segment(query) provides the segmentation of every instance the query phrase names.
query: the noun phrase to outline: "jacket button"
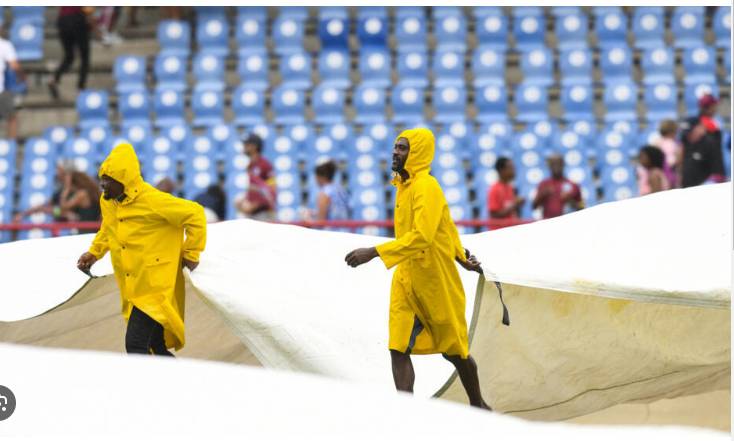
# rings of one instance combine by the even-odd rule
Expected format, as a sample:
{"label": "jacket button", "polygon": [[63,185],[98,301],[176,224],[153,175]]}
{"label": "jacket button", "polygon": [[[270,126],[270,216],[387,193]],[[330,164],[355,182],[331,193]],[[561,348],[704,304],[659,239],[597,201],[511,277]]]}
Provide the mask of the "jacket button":
{"label": "jacket button", "polygon": [[127,248],[124,246],[122,246],[123,251],[125,249]]}
{"label": "jacket button", "polygon": [[125,275],[128,277],[131,275],[128,273]]}

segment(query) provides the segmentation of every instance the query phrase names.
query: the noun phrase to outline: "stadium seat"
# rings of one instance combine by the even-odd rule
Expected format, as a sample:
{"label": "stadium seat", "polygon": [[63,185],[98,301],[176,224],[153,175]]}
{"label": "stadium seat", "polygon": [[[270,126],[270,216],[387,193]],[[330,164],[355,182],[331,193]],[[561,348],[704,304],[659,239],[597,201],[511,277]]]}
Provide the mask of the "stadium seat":
{"label": "stadium seat", "polygon": [[608,202],[616,201],[630,198],[637,195],[637,185],[634,172],[629,166],[620,166],[616,167],[611,167],[607,168],[602,171],[602,185],[604,196],[604,200]]}
{"label": "stadium seat", "polygon": [[359,69],[361,80],[361,84],[366,86],[386,88],[391,84],[391,61],[389,52],[385,48],[368,47],[361,49],[359,57]]}
{"label": "stadium seat", "polygon": [[212,90],[198,90],[193,93],[192,98],[192,103],[191,107],[193,114],[193,119],[192,124],[196,127],[209,126],[222,123],[224,107],[224,97],[222,93]]}
{"label": "stadium seat", "polygon": [[257,53],[264,55],[266,46],[266,18],[264,14],[262,18],[249,12],[238,13],[236,21],[235,42],[236,42],[238,57],[243,58],[250,54]]}
{"label": "stadium seat", "polygon": [[348,88],[351,84],[349,76],[350,62],[348,51],[336,50],[322,50],[319,55],[318,62],[318,67],[321,84],[325,86],[342,89]]}
{"label": "stadium seat", "polygon": [[214,125],[208,127],[206,135],[214,144],[214,149],[216,153],[216,158],[219,159],[226,160],[231,153],[228,149],[233,142],[238,141],[239,135],[236,128],[226,123],[222,123]]}
{"label": "stadium seat", "polygon": [[572,121],[582,119],[588,119],[593,118],[593,103],[594,99],[593,94],[593,90],[590,86],[576,85],[562,87],[560,100],[563,111],[563,118],[567,121]]}
{"label": "stadium seat", "polygon": [[724,50],[731,51],[731,7],[719,6],[716,11],[713,17],[713,29],[715,37],[715,43],[716,47],[726,49]]}
{"label": "stadium seat", "polygon": [[[585,143],[585,139],[573,130],[571,129],[567,129],[563,130],[560,130],[555,133],[549,144],[554,151],[565,155],[569,151],[575,151],[584,152],[588,147]],[[582,164],[576,163],[571,164],[567,162],[566,165],[573,166]]]}
{"label": "stadium seat", "polygon": [[692,116],[698,113],[698,101],[704,94],[711,94],[715,96],[719,96],[718,89],[715,83],[701,83],[703,84],[691,85],[686,85],[684,88],[684,104],[688,115]]}
{"label": "stadium seat", "polygon": [[432,68],[434,77],[434,85],[438,87],[449,86],[464,86],[464,53],[451,50],[437,50],[434,55]]}
{"label": "stadium seat", "polygon": [[667,83],[671,84],[675,82],[674,73],[675,57],[671,49],[661,47],[644,51],[642,55],[641,65],[641,69],[644,74],[642,82],[646,85],[653,85],[661,83]]}
{"label": "stadium seat", "polygon": [[612,46],[627,45],[627,29],[628,25],[626,15],[620,10],[611,10],[597,14],[596,13],[595,30],[599,47],[604,48]]}
{"label": "stadium seat", "polygon": [[525,129],[531,132],[537,136],[541,142],[541,145],[544,146],[550,145],[552,140],[555,135],[559,130],[557,122],[550,120],[545,119],[534,122]]}
{"label": "stadium seat", "polygon": [[624,119],[613,121],[607,123],[606,127],[623,134],[628,137],[633,135],[638,132],[638,126],[636,120]]}
{"label": "stadium seat", "polygon": [[578,118],[572,122],[569,126],[571,130],[578,134],[583,138],[587,140],[593,140],[596,133],[596,127],[594,119],[590,114],[584,118],[582,117]]}
{"label": "stadium seat", "polygon": [[79,93],[76,102],[76,106],[79,119],[79,126],[82,130],[88,127],[95,126],[109,126],[108,113],[108,92],[101,90],[87,90]]}
{"label": "stadium seat", "polygon": [[211,18],[226,18],[227,12],[224,6],[195,6],[194,9],[197,24]]}
{"label": "stadium seat", "polygon": [[547,118],[548,110],[548,94],[546,88],[533,84],[521,84],[515,90],[514,100],[517,112],[516,120],[524,122],[530,123],[542,120]]}
{"label": "stadium seat", "polygon": [[[284,135],[278,135],[273,140],[273,142],[265,144],[265,147],[263,152],[266,157],[273,158],[284,156],[291,158],[291,161],[285,168],[292,168],[296,166],[296,162],[300,159],[300,149],[291,137]],[[281,163],[278,167],[281,171],[284,167],[282,160]]]}
{"label": "stadium seat", "polygon": [[[545,33],[546,25],[543,15],[527,15],[525,16],[516,16],[514,21],[513,32],[517,48],[522,51],[545,47]],[[514,8],[514,11],[520,9],[528,9],[526,8]]]}
{"label": "stadium seat", "polygon": [[155,136],[147,146],[147,150],[144,155],[144,159],[142,162],[142,173],[147,182],[155,185],[163,179],[168,178],[175,181],[176,175],[176,157],[174,148],[169,138],[165,136]]}
{"label": "stadium seat", "polygon": [[623,81],[630,81],[632,78],[632,54],[627,46],[611,46],[601,50],[600,57],[600,70],[602,74],[602,81],[606,84]]}
{"label": "stadium seat", "polygon": [[335,123],[337,124],[324,125],[321,132],[328,135],[337,145],[340,150],[346,153],[350,140],[355,136],[352,124],[340,123]]}
{"label": "stadium seat", "polygon": [[61,156],[63,159],[72,161],[73,166],[76,171],[80,171],[92,176],[96,175],[95,165],[96,153],[93,143],[84,137],[77,137],[68,139],[65,145]]}
{"label": "stadium seat", "polygon": [[302,21],[306,20],[309,16],[308,10],[306,6],[286,6],[288,7],[281,6],[279,9],[280,17],[285,18],[291,18],[296,19]]}
{"label": "stadium seat", "polygon": [[[597,149],[600,153],[604,153],[609,150],[617,150],[626,155],[629,147],[629,137],[625,134],[611,128],[606,128],[601,132],[597,138]],[[607,157],[600,155],[599,157],[602,163],[610,163],[612,157]]]}
{"label": "stadium seat", "polygon": [[302,152],[305,151],[307,145],[312,142],[312,140],[315,136],[315,128],[314,124],[304,123],[302,124],[297,124],[288,126],[283,128],[282,133],[289,138],[290,141],[295,145],[296,151]]}
{"label": "stadium seat", "polygon": [[242,84],[232,93],[232,109],[234,117],[234,124],[241,127],[265,122],[265,104],[263,91],[251,87],[246,84]]}
{"label": "stadium seat", "polygon": [[427,25],[426,20],[415,16],[406,16],[408,17],[397,18],[395,24],[395,40],[397,43],[397,49],[400,54],[407,51],[419,50],[425,52],[427,49]]}
{"label": "stadium seat", "polygon": [[652,7],[635,7],[633,11],[633,20],[632,29],[634,37],[634,47],[638,49],[649,49],[664,46],[665,24],[664,11],[662,6],[654,6]]}
{"label": "stadium seat", "polygon": [[424,6],[397,6],[394,13],[396,19],[401,19],[407,17],[415,17],[425,21],[426,17],[426,12]]}
{"label": "stadium seat", "polygon": [[349,26],[349,22],[345,9],[343,14],[337,14],[337,15],[325,13],[325,7],[319,8],[320,15],[318,23],[318,33],[321,43],[322,49],[334,49],[344,51],[348,49]]}
{"label": "stadium seat", "polygon": [[553,75],[553,57],[552,52],[547,49],[538,47],[521,53],[520,68],[523,74],[523,82],[529,85],[548,86],[554,82]]}
{"label": "stadium seat", "polygon": [[397,71],[399,84],[404,86],[421,87],[427,87],[428,83],[428,61],[427,52],[420,50],[402,52],[397,57]]}
{"label": "stadium seat", "polygon": [[195,80],[194,93],[201,91],[208,91],[223,92],[225,85],[225,59],[219,56],[207,53],[199,53],[194,57],[193,64],[193,72]]}
{"label": "stadium seat", "polygon": [[150,123],[150,115],[151,105],[149,95],[144,91],[137,91],[118,95],[118,112],[120,116],[122,125],[126,126],[131,124]]}
{"label": "stadium seat", "polygon": [[661,136],[659,132],[659,123],[652,125],[648,125],[647,129],[639,133],[635,143],[639,146],[650,145],[656,145],[659,140],[660,140]]}
{"label": "stadium seat", "polygon": [[183,21],[173,20],[162,20],[159,24],[157,30],[157,37],[160,48],[160,55],[172,55],[184,57],[188,57],[190,50],[190,37],[191,32],[189,24]]}
{"label": "stadium seat", "polygon": [[473,84],[477,88],[481,88],[488,85],[499,85],[501,86],[505,84],[505,56],[504,52],[490,47],[482,47],[475,50],[472,56],[471,68],[474,78]]}
{"label": "stadium seat", "polygon": [[555,33],[558,40],[558,49],[562,50],[573,49],[587,49],[587,43],[588,22],[586,16],[580,10],[576,13],[568,12],[556,17],[555,24]]}
{"label": "stadium seat", "polygon": [[466,49],[467,27],[467,21],[459,7],[450,11],[444,9],[443,15],[439,16],[440,7],[434,7],[434,35],[437,43],[436,50],[450,50],[464,52]]}
{"label": "stadium seat", "polygon": [[121,134],[121,136],[130,142],[136,150],[144,150],[144,145],[147,144],[152,137],[152,129],[150,123],[147,121],[145,122],[130,124],[123,127]]}
{"label": "stadium seat", "polygon": [[45,19],[45,6],[13,6],[11,9],[11,13],[14,22],[28,22],[39,26],[43,26]]}
{"label": "stadium seat", "polygon": [[118,94],[122,94],[137,91],[144,91],[146,88],[146,65],[145,58],[141,56],[135,56],[125,55],[116,58],[113,70],[116,83],[116,90]]}
{"label": "stadium seat", "polygon": [[[357,36],[360,43],[360,47],[363,49],[374,47],[383,50],[387,48],[388,26],[387,16],[385,12],[385,15],[363,15],[358,18],[357,29]],[[361,12],[364,8],[363,6],[360,10]]]}
{"label": "stadium seat", "polygon": [[184,122],[170,125],[162,129],[162,133],[170,140],[173,146],[173,150],[175,153],[177,158],[179,157],[183,158],[185,147],[190,141],[192,135],[190,127]]}
{"label": "stadium seat", "polygon": [[623,14],[622,8],[618,6],[596,6],[592,8],[592,13],[596,19],[603,16],[610,14]]}
{"label": "stadium seat", "polygon": [[423,111],[425,103],[424,94],[424,88],[410,86],[399,85],[392,89],[391,101],[393,117],[392,120],[395,123],[409,125],[419,123],[424,120]]}
{"label": "stadium seat", "polygon": [[272,102],[271,106],[274,116],[274,122],[278,124],[299,124],[304,122],[305,102],[303,91],[283,85],[275,89],[272,96]]}
{"label": "stadium seat", "polygon": [[384,123],[386,114],[385,110],[386,98],[384,89],[362,84],[357,87],[353,95],[355,114],[354,122],[360,124],[367,124]]}
{"label": "stadium seat", "polygon": [[199,52],[219,57],[227,57],[229,53],[229,25],[226,17],[215,16],[211,16],[197,21],[197,31],[196,29],[197,44]]}
{"label": "stadium seat", "polygon": [[340,160],[345,159],[342,152],[339,148],[339,144],[335,142],[332,138],[327,135],[323,134],[312,138],[310,143],[306,147],[306,152],[305,156],[306,160],[306,166],[309,171],[313,170],[316,166],[329,160]]}
{"label": "stadium seat", "polygon": [[520,152],[528,150],[540,150],[544,148],[543,142],[541,138],[534,133],[530,131],[523,131],[525,132],[520,132],[513,135],[511,142],[513,152]]}
{"label": "stadium seat", "polygon": [[156,79],[156,90],[172,90],[182,92],[187,89],[187,73],[186,60],[183,56],[160,53],[156,57],[154,65],[154,72]]}
{"label": "stadium seat", "polygon": [[477,108],[477,114],[476,119],[480,122],[486,123],[496,121],[506,121],[508,112],[506,90],[504,86],[494,85],[489,85],[475,91],[475,96],[474,100]]}
{"label": "stadium seat", "polygon": [[621,82],[623,83],[611,84],[607,85],[604,91],[603,102],[606,110],[605,121],[610,122],[621,120],[637,120],[637,86],[633,83]]}
{"label": "stadium seat", "polygon": [[183,192],[184,198],[192,200],[207,189],[209,186],[217,183],[216,166],[215,161],[210,157],[203,155],[196,155],[187,157],[184,167],[184,175]]}
{"label": "stadium seat", "polygon": [[698,47],[704,45],[704,31],[705,19],[703,11],[703,7],[677,7],[673,13],[671,20],[671,32],[674,37],[673,42],[674,47],[679,48],[685,48]]}
{"label": "stadium seat", "polygon": [[268,59],[265,54],[254,52],[256,53],[249,53],[239,56],[237,67],[237,72],[240,78],[241,84],[257,90],[264,91],[269,86],[268,73]]}
{"label": "stadium seat", "polygon": [[344,115],[345,95],[343,90],[337,88],[327,84],[323,84],[314,89],[312,96],[312,105],[314,116],[313,121],[318,124],[332,124],[339,123],[344,121]]}
{"label": "stadium seat", "polygon": [[155,96],[154,109],[156,117],[155,126],[159,128],[163,128],[176,125],[181,125],[185,124],[184,99],[180,92],[174,89],[157,89]]}
{"label": "stadium seat", "polygon": [[28,61],[41,60],[43,57],[43,40],[44,34],[43,29],[40,24],[27,21],[14,21],[10,30],[10,40],[15,48],[18,61]]}
{"label": "stadium seat", "polygon": [[251,18],[260,22],[265,22],[268,17],[268,12],[266,6],[237,6],[236,9],[238,22],[242,18]]}
{"label": "stadium seat", "polygon": [[[72,137],[74,132],[72,128],[64,126],[57,125],[55,126],[49,126],[44,130],[43,137],[51,143],[56,150],[56,152],[60,152],[63,146],[68,139]],[[103,127],[108,128],[108,125],[104,125]]]}
{"label": "stadium seat", "polygon": [[713,47],[702,46],[701,47],[689,48],[683,50],[682,66],[685,72],[683,79],[684,84],[693,85],[703,83],[716,83],[716,53]]}
{"label": "stadium seat", "polygon": [[81,136],[89,140],[92,144],[95,152],[100,152],[111,136],[111,131],[109,127],[97,126],[93,126],[81,131]]}
{"label": "stadium seat", "polygon": [[465,112],[467,103],[466,100],[466,91],[463,87],[451,86],[445,86],[443,87],[436,87],[433,92],[433,106],[435,113],[433,121],[443,124],[448,124],[454,122],[462,121],[466,119]]}
{"label": "stadium seat", "polygon": [[275,53],[282,56],[296,52],[303,52],[304,24],[303,19],[288,16],[283,14],[285,8],[281,8],[281,16],[276,19],[273,24],[272,37]]}
{"label": "stadium seat", "polygon": [[557,19],[560,18],[562,19],[566,16],[573,15],[577,16],[583,14],[583,12],[580,7],[576,6],[552,6],[551,9],[551,15]]}
{"label": "stadium seat", "polygon": [[383,19],[387,19],[388,15],[387,8],[384,6],[361,6],[357,8],[357,19],[359,20],[372,17],[375,17]]}
{"label": "stadium seat", "polygon": [[283,55],[280,62],[280,72],[283,80],[281,84],[293,89],[304,90],[311,87],[311,57],[304,51],[291,50],[288,54]]}
{"label": "stadium seat", "polygon": [[559,59],[560,82],[562,86],[571,86],[576,85],[591,86],[593,78],[592,74],[593,56],[589,50],[585,49],[560,50]]}
{"label": "stadium seat", "polygon": [[477,49],[495,49],[503,52],[507,49],[508,31],[508,19],[501,10],[487,9],[486,12],[480,12],[485,9],[478,7],[474,7],[474,14],[476,18],[475,30],[477,41]]}

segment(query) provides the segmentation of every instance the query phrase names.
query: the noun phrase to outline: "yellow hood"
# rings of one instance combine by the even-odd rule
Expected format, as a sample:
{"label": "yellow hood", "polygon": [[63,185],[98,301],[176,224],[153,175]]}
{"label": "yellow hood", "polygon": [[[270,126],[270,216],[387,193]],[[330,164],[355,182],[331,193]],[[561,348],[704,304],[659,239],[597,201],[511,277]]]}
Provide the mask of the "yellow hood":
{"label": "yellow hood", "polygon": [[432,162],[434,158],[435,144],[434,136],[430,129],[422,128],[416,128],[414,129],[405,130],[399,134],[397,139],[401,138],[405,138],[409,141],[410,149],[407,161],[405,165],[405,169],[409,174],[411,179],[415,177],[418,173],[424,172],[428,173]]}
{"label": "yellow hood", "polygon": [[138,186],[143,182],[140,169],[139,161],[132,145],[126,143],[122,143],[113,148],[111,152],[101,165],[99,171],[99,177],[106,175],[123,184],[127,191],[128,190]]}

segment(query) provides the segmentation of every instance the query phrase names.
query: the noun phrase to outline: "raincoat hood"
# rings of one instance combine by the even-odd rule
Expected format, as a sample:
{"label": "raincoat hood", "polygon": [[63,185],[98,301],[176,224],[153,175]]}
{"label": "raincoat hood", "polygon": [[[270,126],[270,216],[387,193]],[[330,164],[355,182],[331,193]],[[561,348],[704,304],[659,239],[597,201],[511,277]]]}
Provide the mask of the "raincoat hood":
{"label": "raincoat hood", "polygon": [[409,141],[410,149],[408,157],[404,168],[409,174],[411,180],[419,174],[423,172],[428,173],[432,162],[434,158],[435,144],[434,136],[430,129],[423,128],[407,129],[400,133],[396,139],[405,138]]}
{"label": "raincoat hood", "polygon": [[137,195],[139,187],[143,184],[138,158],[132,145],[128,143],[124,143],[116,145],[111,152],[101,165],[98,174],[100,179],[104,174],[123,184],[125,188],[125,192],[131,200]]}

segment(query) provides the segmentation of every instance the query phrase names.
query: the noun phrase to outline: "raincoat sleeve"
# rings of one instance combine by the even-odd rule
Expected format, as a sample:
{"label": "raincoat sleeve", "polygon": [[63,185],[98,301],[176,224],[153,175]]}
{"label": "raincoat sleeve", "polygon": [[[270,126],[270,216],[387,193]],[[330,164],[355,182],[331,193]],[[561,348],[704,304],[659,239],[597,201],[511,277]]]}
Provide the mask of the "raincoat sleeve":
{"label": "raincoat sleeve", "polygon": [[443,204],[443,199],[440,189],[435,181],[427,179],[413,183],[416,187],[413,194],[414,228],[410,231],[395,240],[379,245],[376,249],[386,267],[390,269],[416,253],[431,246],[441,220]]}
{"label": "raincoat sleeve", "polygon": [[157,213],[163,217],[171,224],[175,226],[184,228],[186,237],[183,247],[183,258],[194,262],[198,262],[200,253],[204,250],[206,242],[206,219],[203,207],[197,203],[179,198],[173,196],[165,193],[161,193],[155,202],[154,206]]}
{"label": "raincoat sleeve", "polygon": [[[102,222],[99,230],[96,235],[88,252],[95,256],[97,260],[101,259],[105,255],[109,249],[107,232],[106,223],[107,216],[105,216],[103,211],[102,218]],[[104,202],[101,202],[100,205],[101,207]]]}
{"label": "raincoat sleeve", "polygon": [[462,244],[460,238],[458,231],[453,221],[451,221],[451,231],[452,229],[451,235],[455,252],[455,258],[462,262],[466,262],[466,254],[465,249]]}

